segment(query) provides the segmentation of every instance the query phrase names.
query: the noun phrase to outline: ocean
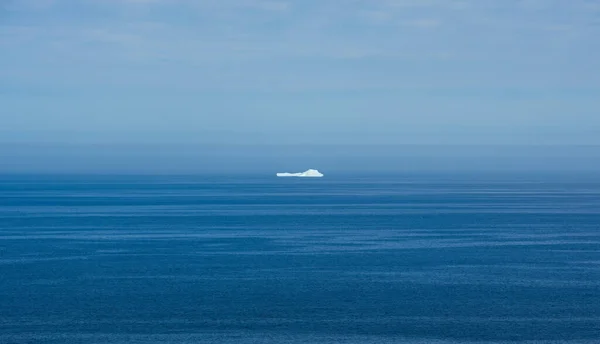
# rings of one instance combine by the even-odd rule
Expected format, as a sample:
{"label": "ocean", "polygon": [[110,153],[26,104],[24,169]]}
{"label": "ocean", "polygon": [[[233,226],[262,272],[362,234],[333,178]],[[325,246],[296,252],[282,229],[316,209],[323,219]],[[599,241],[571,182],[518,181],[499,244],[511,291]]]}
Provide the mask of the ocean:
{"label": "ocean", "polygon": [[326,178],[277,178],[269,176],[125,176],[7,175],[0,177],[0,344],[60,343],[508,343],[600,343],[600,179],[570,175],[428,175],[336,176],[326,174]]}

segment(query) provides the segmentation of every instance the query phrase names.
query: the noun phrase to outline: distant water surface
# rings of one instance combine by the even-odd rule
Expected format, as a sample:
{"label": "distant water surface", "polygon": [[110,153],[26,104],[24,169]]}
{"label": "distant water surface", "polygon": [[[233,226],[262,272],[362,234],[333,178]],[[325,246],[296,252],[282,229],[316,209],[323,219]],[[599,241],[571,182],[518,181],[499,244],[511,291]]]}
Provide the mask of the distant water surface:
{"label": "distant water surface", "polygon": [[600,343],[600,180],[570,176],[537,178],[490,176],[388,176],[361,178],[328,176],[324,178],[187,177],[81,176],[0,176],[0,343],[441,343]]}

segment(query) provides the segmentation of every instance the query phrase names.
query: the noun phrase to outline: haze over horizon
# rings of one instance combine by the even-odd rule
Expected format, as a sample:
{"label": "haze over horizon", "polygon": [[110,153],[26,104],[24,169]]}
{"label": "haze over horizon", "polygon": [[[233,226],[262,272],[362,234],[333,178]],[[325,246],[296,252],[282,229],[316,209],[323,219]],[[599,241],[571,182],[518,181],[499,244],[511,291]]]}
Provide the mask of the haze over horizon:
{"label": "haze over horizon", "polygon": [[600,146],[600,44],[600,6],[593,1],[368,0],[341,2],[332,0],[287,1],[283,0],[107,0],[14,0],[0,2],[0,129],[0,172],[31,171],[128,171],[132,169],[162,171],[202,171],[210,166],[231,171],[255,163],[272,170],[337,169],[404,169],[452,169],[455,164],[464,169],[545,169],[600,170],[596,146]]}

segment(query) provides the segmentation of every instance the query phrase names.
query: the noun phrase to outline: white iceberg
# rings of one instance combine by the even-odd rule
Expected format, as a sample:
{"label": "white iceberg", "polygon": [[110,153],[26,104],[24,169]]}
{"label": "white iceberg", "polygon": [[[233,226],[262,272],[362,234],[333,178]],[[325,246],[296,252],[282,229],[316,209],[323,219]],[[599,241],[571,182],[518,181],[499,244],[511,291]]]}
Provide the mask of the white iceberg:
{"label": "white iceberg", "polygon": [[276,176],[279,177],[323,177],[324,175],[317,170],[315,169],[308,169],[308,170],[304,172],[294,173],[286,173],[288,172],[281,173],[277,173]]}

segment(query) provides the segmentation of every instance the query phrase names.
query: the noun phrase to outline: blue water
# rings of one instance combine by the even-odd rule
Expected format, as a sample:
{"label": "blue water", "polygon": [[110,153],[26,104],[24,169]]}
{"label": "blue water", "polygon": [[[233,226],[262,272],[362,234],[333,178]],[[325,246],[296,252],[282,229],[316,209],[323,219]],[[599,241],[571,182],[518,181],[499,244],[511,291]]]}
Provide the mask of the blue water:
{"label": "blue water", "polygon": [[0,176],[0,344],[41,343],[545,343],[600,343],[600,181],[572,176],[543,177],[495,176],[438,176],[430,175],[357,178],[289,179],[244,177],[24,176]]}

